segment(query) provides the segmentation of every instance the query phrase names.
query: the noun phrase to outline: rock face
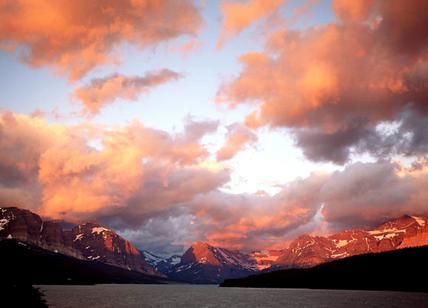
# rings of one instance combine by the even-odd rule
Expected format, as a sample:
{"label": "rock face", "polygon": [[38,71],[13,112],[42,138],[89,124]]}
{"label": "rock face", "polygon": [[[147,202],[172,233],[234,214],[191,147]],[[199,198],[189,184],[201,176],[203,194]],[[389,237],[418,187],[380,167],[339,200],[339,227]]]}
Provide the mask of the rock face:
{"label": "rock face", "polygon": [[152,275],[163,276],[146,262],[136,247],[113,231],[93,223],[88,223],[75,226],[70,230],[64,231],[60,223],[53,221],[44,221],[37,215],[27,210],[21,209],[14,207],[0,208],[0,238],[12,238],[35,245],[48,250],[60,253],[77,258],[87,260],[96,260],[100,262]]}
{"label": "rock face", "polygon": [[104,263],[154,275],[158,274],[144,259],[138,249],[132,244],[117,234],[113,231],[94,223],[86,223],[74,227],[71,232],[72,234],[74,246],[78,248],[86,259],[99,261]]}
{"label": "rock face", "polygon": [[71,244],[71,237],[62,231],[62,227],[58,223],[50,221],[44,221],[37,215],[27,210],[21,209],[14,207],[0,208],[0,238],[13,238],[50,250],[78,258],[83,258],[82,254]]}
{"label": "rock face", "polygon": [[373,230],[363,230],[357,229],[344,231],[327,237],[304,235],[299,237],[290,244],[274,263],[274,267],[291,268],[310,267],[319,264],[338,259],[361,254],[382,252],[409,247],[423,246],[428,244],[428,222],[425,218],[413,216],[404,216],[386,223]]}
{"label": "rock face", "polygon": [[42,222],[41,233],[40,237],[41,241],[39,246],[48,250],[55,251],[71,256],[81,259],[85,259],[83,255],[79,249],[73,245],[72,240],[71,233],[63,230],[60,224],[56,222],[50,221]]}
{"label": "rock face", "polygon": [[0,237],[12,237],[34,244],[38,245],[40,242],[40,237],[42,229],[42,222],[41,218],[37,215],[27,210],[23,210],[13,207],[8,208],[0,208]]}

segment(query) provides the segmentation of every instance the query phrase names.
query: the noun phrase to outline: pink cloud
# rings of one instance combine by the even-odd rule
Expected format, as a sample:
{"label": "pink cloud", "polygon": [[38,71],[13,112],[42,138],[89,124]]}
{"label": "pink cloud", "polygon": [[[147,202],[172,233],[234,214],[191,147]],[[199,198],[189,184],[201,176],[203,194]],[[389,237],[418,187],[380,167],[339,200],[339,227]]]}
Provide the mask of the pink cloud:
{"label": "pink cloud", "polygon": [[134,101],[138,99],[141,94],[149,92],[152,88],[164,83],[182,78],[182,75],[173,71],[166,69],[154,72],[150,72],[143,76],[127,76],[119,74],[115,74],[102,78],[92,79],[89,85],[78,88],[74,90],[73,95],[74,98],[82,102],[84,106],[83,113],[89,115],[95,115],[104,107],[111,104],[118,99],[122,99],[130,101]]}
{"label": "pink cloud", "polygon": [[19,47],[23,47],[25,51],[21,55],[24,62],[32,66],[49,66],[62,73],[68,74],[70,80],[74,81],[84,76],[87,72],[100,65],[117,61],[114,49],[123,42],[127,42],[143,48],[172,39],[184,34],[194,35],[199,28],[202,22],[198,11],[192,1],[156,0],[88,1],[79,0],[70,2],[22,0],[16,1],[2,0],[0,4],[0,47],[9,52]]}
{"label": "pink cloud", "polygon": [[223,0],[220,5],[223,16],[223,22],[221,32],[217,44],[218,48],[223,45],[224,41],[238,34],[243,30],[251,25],[255,22],[272,13],[278,9],[280,5],[284,3],[284,0],[250,0],[246,2],[227,1]]}
{"label": "pink cloud", "polygon": [[[316,214],[324,225],[332,229],[372,225],[387,219],[406,214],[428,215],[428,196],[424,189],[428,180],[426,162],[422,160],[411,169],[388,162],[350,164],[342,170],[329,174],[315,173],[303,179],[297,179],[283,186],[280,192],[273,196],[257,194],[234,194],[223,192],[220,188],[230,180],[230,170],[205,167],[203,162],[211,155],[201,143],[203,136],[216,130],[218,123],[210,121],[197,122],[189,117],[182,132],[172,134],[146,127],[137,121],[121,127],[104,127],[91,124],[67,125],[47,122],[41,118],[3,112],[0,118],[0,206],[13,205],[28,208],[48,217],[78,221],[95,220],[131,235],[137,243],[153,243],[159,238],[164,245],[185,246],[198,239],[226,247],[244,249],[279,247],[297,235],[317,230]],[[92,147],[90,140],[99,140],[99,146]]]}
{"label": "pink cloud", "polygon": [[218,151],[216,156],[218,161],[228,160],[234,157],[238,152],[242,150],[248,145],[254,144],[257,140],[257,135],[249,129],[244,125],[236,123],[227,127],[228,131],[226,138],[225,143]]}
{"label": "pink cloud", "polygon": [[[240,59],[244,67],[239,76],[219,90],[218,101],[227,103],[232,107],[241,104],[251,104],[259,107],[245,119],[249,127],[269,126],[290,128],[296,135],[298,145],[302,146],[307,157],[314,160],[324,160],[343,163],[348,159],[351,148],[366,141],[380,123],[396,121],[411,102],[416,113],[422,118],[428,115],[424,106],[428,95],[425,84],[427,61],[425,52],[428,45],[425,12],[427,8],[425,2],[396,0],[388,2],[358,1],[333,1],[333,8],[340,17],[340,21],[300,31],[282,29],[273,34],[267,42],[265,51],[245,54]],[[316,140],[324,140],[325,146]]]}

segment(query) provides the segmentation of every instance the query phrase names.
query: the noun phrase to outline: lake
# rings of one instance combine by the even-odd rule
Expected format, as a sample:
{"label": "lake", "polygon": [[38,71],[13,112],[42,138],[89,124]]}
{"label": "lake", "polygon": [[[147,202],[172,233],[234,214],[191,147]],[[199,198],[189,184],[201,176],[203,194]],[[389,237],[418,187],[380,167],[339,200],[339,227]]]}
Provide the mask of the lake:
{"label": "lake", "polygon": [[50,307],[186,307],[318,307],[406,307],[417,308],[428,307],[428,293],[417,293],[373,291],[325,290],[291,289],[228,288],[222,288],[210,285],[120,285],[110,284],[108,285],[82,286],[46,285],[38,286],[46,295],[46,299]]}

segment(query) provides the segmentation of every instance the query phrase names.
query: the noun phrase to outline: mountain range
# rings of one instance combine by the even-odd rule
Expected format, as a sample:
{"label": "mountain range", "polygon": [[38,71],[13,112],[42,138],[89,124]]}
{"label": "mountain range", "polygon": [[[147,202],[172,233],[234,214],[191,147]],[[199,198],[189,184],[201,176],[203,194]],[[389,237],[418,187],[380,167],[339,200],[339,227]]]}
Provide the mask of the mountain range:
{"label": "mountain range", "polygon": [[91,260],[150,275],[164,277],[145,261],[140,252],[134,245],[113,231],[94,223],[87,223],[74,226],[71,230],[64,230],[60,222],[50,221],[43,221],[40,216],[27,210],[14,207],[9,207],[5,208],[0,208],[0,238],[7,239],[15,239],[53,252],[62,254],[83,260]]}
{"label": "mountain range", "polygon": [[181,255],[176,255],[164,258],[145,250],[140,251],[131,243],[112,230],[95,223],[86,223],[72,226],[65,230],[63,222],[51,221],[43,221],[40,216],[27,210],[12,207],[0,208],[0,239],[15,239],[53,252],[82,260],[102,263],[156,277],[193,283],[204,283],[217,284],[226,279],[242,277],[263,272],[289,268],[305,268],[332,261],[362,254],[384,252],[404,248],[428,245],[428,219],[416,216],[404,216],[388,221],[372,230],[357,229],[347,230],[327,236],[302,235],[290,243],[288,247],[281,250],[272,250],[254,251],[247,253],[214,246],[203,242],[194,243]]}
{"label": "mountain range", "polygon": [[[428,254],[428,246],[399,249],[377,253],[363,254],[332,261],[308,268],[294,268],[262,273],[235,279],[227,279],[219,285],[223,287],[279,288],[335,290],[339,289],[356,290],[382,290],[416,292],[428,292],[428,285],[421,280],[428,275],[428,265],[426,261]],[[385,302],[384,306],[394,306],[394,303]],[[352,305],[350,301],[346,306]]]}

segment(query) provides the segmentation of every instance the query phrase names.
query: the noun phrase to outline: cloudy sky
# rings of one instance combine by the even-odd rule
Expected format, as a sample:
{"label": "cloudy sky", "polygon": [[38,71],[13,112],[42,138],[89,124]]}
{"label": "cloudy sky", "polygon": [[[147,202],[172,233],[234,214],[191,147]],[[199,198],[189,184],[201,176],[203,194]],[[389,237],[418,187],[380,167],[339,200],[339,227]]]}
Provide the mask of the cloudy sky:
{"label": "cloudy sky", "polygon": [[246,0],[194,1],[162,0],[72,1],[0,0],[0,206],[12,205],[27,208],[47,218],[78,222],[94,220],[114,229],[141,248],[164,254],[179,252],[196,240],[235,249],[281,248],[301,233],[325,234],[352,227],[367,227],[404,214],[428,215],[428,2],[416,0]]}

